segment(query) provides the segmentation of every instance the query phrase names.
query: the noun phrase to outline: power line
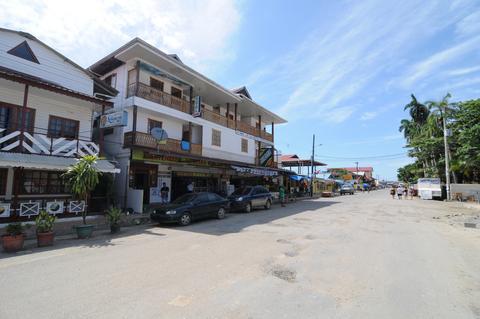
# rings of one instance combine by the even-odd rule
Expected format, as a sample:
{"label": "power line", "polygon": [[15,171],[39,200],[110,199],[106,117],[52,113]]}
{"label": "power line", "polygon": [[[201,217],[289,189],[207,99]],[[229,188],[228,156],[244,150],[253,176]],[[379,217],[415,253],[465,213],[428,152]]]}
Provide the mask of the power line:
{"label": "power line", "polygon": [[315,157],[317,158],[335,159],[338,160],[355,160],[382,159],[390,159],[401,158],[408,155],[408,153],[397,153],[393,154],[377,155],[372,156],[368,156],[350,157],[335,156],[323,155],[319,155]]}

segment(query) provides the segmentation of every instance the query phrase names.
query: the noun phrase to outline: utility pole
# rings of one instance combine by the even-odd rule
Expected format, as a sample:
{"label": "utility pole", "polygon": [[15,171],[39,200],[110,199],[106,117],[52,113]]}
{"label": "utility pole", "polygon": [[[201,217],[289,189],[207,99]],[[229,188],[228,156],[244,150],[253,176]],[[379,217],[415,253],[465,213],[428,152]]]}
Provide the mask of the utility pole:
{"label": "utility pole", "polygon": [[312,150],[311,165],[311,183],[310,192],[311,197],[313,197],[313,191],[314,173],[314,165],[315,147],[315,134],[313,134]]}
{"label": "utility pole", "polygon": [[450,193],[450,178],[449,161],[448,140],[447,141],[448,132],[446,126],[446,106],[444,106],[443,109],[442,119],[444,138],[444,142],[445,160],[445,164],[446,184],[446,192],[448,202],[451,198]]}

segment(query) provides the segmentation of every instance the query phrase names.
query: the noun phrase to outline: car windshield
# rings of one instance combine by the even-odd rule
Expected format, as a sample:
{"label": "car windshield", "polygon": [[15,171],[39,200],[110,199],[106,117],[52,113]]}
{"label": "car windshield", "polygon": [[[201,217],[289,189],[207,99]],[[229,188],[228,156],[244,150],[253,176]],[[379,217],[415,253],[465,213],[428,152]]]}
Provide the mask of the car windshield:
{"label": "car windshield", "polygon": [[233,196],[241,196],[249,194],[252,188],[253,187],[242,187],[244,188],[239,188],[232,193]]}
{"label": "car windshield", "polygon": [[195,194],[186,194],[184,195],[183,195],[173,201],[172,204],[183,204],[187,203],[191,201],[198,196]]}

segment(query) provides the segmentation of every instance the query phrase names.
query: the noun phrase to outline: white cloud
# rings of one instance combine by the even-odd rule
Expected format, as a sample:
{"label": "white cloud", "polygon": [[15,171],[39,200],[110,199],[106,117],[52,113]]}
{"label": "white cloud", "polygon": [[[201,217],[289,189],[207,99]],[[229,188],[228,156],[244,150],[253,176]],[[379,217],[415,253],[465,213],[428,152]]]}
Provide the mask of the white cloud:
{"label": "white cloud", "polygon": [[369,112],[365,112],[361,115],[360,120],[365,121],[373,119],[378,116],[379,113],[374,111],[367,111]]}
{"label": "white cloud", "polygon": [[480,71],[480,66],[471,66],[473,67],[460,68],[447,71],[446,74],[448,76],[460,76],[473,73],[479,71]]}
{"label": "white cloud", "polygon": [[322,117],[325,121],[334,123],[336,124],[341,123],[348,119],[354,112],[356,110],[352,107],[347,107],[349,106],[345,107],[341,107],[335,108],[332,110],[322,115]]}
{"label": "white cloud", "polygon": [[1,1],[0,6],[0,21],[4,27],[29,32],[83,66],[88,66],[136,36],[140,37],[168,53],[177,53],[186,64],[203,69],[220,64],[232,58],[227,48],[230,36],[236,31],[240,23],[240,13],[234,0],[177,1],[173,0],[146,0],[130,1],[126,0],[102,1],[89,0],[79,1],[66,1],[58,0],[38,1]]}

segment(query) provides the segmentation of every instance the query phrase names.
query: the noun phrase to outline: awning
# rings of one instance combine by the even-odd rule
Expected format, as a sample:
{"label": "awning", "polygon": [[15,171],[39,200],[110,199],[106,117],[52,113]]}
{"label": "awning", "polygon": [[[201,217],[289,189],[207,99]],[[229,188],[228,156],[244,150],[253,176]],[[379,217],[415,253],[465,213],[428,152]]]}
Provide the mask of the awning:
{"label": "awning", "polygon": [[[66,171],[71,166],[76,163],[77,159],[76,158],[66,157],[50,156],[31,154],[20,153],[0,152],[0,167],[21,167],[29,169],[38,169],[51,170]],[[98,159],[95,166],[100,172],[109,173],[118,173],[121,171],[107,160]]]}
{"label": "awning", "polygon": [[289,178],[295,181],[301,181],[302,179],[306,179],[308,180],[309,178],[304,176],[296,175],[291,175],[293,176],[289,176]]}

